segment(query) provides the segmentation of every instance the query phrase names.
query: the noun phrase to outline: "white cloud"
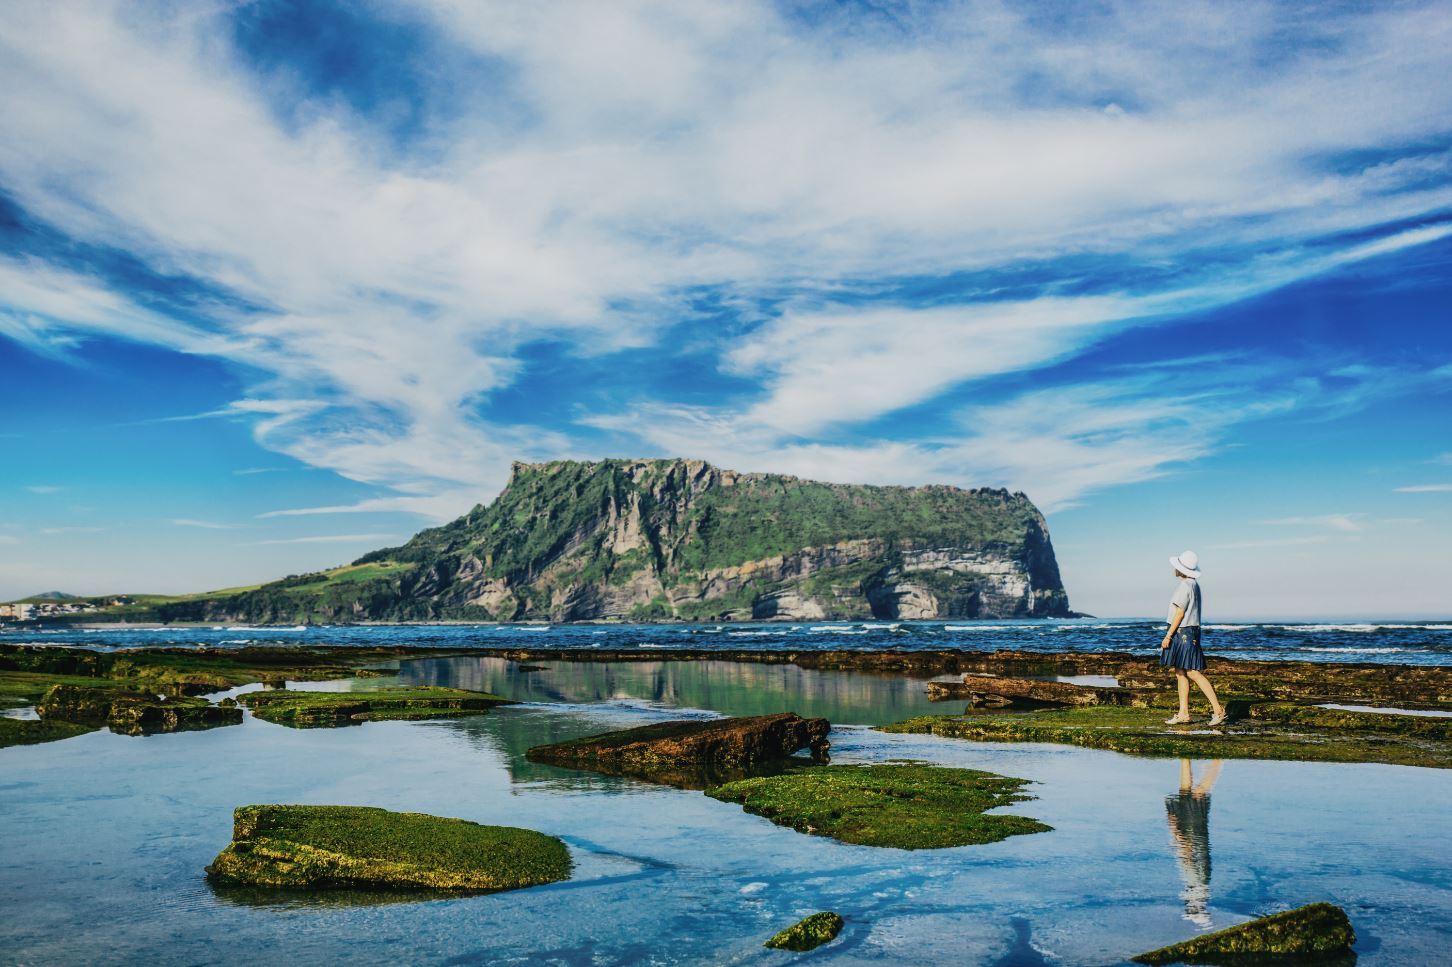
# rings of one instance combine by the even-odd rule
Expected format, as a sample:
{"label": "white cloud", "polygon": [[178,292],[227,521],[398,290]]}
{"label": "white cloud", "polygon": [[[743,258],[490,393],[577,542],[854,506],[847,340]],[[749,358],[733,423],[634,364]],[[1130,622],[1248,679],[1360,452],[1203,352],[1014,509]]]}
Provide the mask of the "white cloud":
{"label": "white cloud", "polygon": [[364,533],[362,534],[309,536],[248,542],[249,546],[303,544],[334,543],[367,543],[388,541],[397,539],[397,534],[379,533]]}
{"label": "white cloud", "polygon": [[1314,537],[1288,538],[1279,538],[1211,544],[1211,549],[1224,550],[1257,549],[1279,547],[1305,546],[1325,543],[1329,539],[1323,535]]}
{"label": "white cloud", "polygon": [[1317,516],[1296,516],[1259,521],[1263,525],[1291,525],[1325,527],[1344,532],[1351,533],[1359,532],[1364,528],[1360,520],[1365,515],[1359,514],[1330,514]]}
{"label": "white cloud", "polygon": [[64,488],[57,485],[32,485],[26,487],[26,490],[37,495],[49,495],[61,492]]}
{"label": "white cloud", "polygon": [[[905,10],[895,27],[863,19],[800,30],[771,3],[695,5],[649,2],[484,5],[417,0],[414,14],[502,68],[492,85],[454,77],[456,116],[400,147],[334,100],[309,100],[290,80],[253,73],[231,46],[228,4],[188,14],[119,4],[10,4],[0,10],[0,185],[29,212],[82,242],[126,250],[160,273],[195,277],[230,295],[172,318],[77,270],[15,258],[0,259],[0,331],[40,351],[63,354],[87,333],[105,333],[234,361],[261,375],[226,413],[250,420],[263,446],[396,494],[395,509],[448,517],[499,488],[512,460],[580,452],[569,434],[481,418],[476,405],[520,376],[519,347],[536,338],[563,339],[580,354],[652,343],[664,327],[693,318],[684,291],[714,286],[761,323],[725,356],[728,370],[760,384],[748,406],[695,414],[664,399],[634,412],[663,421],[645,435],[689,445],[703,427],[746,423],[710,445],[752,466],[793,466],[815,476],[980,473],[1065,500],[1206,452],[1155,429],[1171,415],[1093,390],[1017,400],[956,441],[840,444],[784,439],[889,413],[974,378],[1044,365],[1137,318],[1224,302],[1325,269],[1446,235],[1447,226],[1429,226],[1341,249],[1312,247],[1322,236],[1427,216],[1452,206],[1452,158],[1427,151],[1332,171],[1319,158],[1412,143],[1452,126],[1452,89],[1425,80],[1443,74],[1452,15],[1441,5],[1393,7],[1307,19],[1279,4],[1123,4],[1055,28],[1001,5],[968,3]],[[1224,245],[1250,266],[1210,283],[1189,279],[1131,294],[1076,295],[1073,282],[1028,298],[958,292],[959,306],[851,307],[864,278],[983,271],[1076,254],[1121,256],[1136,264],[1181,267]],[[1102,425],[1054,433],[1040,406],[1108,406]],[[1308,41],[1294,56],[1263,58],[1292,29]],[[759,308],[787,293],[785,311]]]}
{"label": "white cloud", "polygon": [[1394,488],[1394,491],[1400,493],[1445,493],[1452,492],[1452,483],[1433,483],[1435,484],[1413,485]]}
{"label": "white cloud", "polygon": [[219,530],[236,529],[237,525],[187,518],[177,518],[170,521],[173,525],[187,527],[215,530]]}

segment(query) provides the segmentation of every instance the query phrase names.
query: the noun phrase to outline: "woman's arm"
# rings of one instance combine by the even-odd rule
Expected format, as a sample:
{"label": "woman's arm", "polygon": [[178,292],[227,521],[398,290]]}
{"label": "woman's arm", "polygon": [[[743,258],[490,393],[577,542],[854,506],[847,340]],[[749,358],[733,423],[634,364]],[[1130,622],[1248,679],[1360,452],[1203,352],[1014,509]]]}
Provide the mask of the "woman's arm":
{"label": "woman's arm", "polygon": [[1161,645],[1162,650],[1168,648],[1185,615],[1184,609],[1177,605],[1173,605],[1173,618]]}

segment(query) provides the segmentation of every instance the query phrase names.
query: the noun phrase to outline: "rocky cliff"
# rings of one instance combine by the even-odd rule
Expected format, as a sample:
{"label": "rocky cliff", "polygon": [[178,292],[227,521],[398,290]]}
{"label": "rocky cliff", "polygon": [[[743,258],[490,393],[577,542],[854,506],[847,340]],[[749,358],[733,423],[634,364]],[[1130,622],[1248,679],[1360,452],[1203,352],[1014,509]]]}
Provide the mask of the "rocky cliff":
{"label": "rocky cliff", "polygon": [[240,595],[191,603],[168,618],[259,621],[463,618],[483,620],[786,620],[1046,617],[1070,614],[1043,516],[1021,492],[932,486],[914,488],[827,484],[780,475],[735,473],[700,461],[676,459],[518,464],[500,497],[444,526],[423,531],[403,546],[374,551],[338,572],[293,577]]}

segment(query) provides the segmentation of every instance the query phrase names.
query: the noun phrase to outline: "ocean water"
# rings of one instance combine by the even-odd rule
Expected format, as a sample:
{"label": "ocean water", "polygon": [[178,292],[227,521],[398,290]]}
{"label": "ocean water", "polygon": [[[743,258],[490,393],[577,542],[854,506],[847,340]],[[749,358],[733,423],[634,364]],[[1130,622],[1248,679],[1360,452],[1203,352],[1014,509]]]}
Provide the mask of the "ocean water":
{"label": "ocean water", "polygon": [[[102,649],[156,646],[238,646],[261,644],[361,646],[396,645],[449,648],[468,646],[639,649],[728,649],[790,651],[841,649],[1019,649],[1029,651],[1118,651],[1157,655],[1164,623],[1139,620],[1067,620],[948,622],[824,622],[703,625],[415,625],[250,627],[39,629],[22,625],[0,629],[0,641],[74,645]],[[1252,623],[1210,623],[1203,629],[1206,653],[1236,658],[1452,665],[1452,622]]]}

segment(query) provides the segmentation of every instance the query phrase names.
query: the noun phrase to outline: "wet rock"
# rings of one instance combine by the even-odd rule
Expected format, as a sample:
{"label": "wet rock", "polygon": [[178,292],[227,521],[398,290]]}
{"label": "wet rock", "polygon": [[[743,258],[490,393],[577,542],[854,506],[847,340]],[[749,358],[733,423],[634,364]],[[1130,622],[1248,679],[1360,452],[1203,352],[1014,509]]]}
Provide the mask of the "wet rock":
{"label": "wet rock", "polygon": [[37,713],[45,720],[92,726],[107,725],[113,732],[135,735],[201,729],[237,724],[242,721],[242,710],[212,704],[202,699],[180,695],[168,696],[104,686],[91,687],[63,684],[51,688],[36,706]]}
{"label": "wet rock", "polygon": [[19,745],[36,744],[69,738],[96,730],[97,726],[54,720],[24,720],[5,717],[0,717],[0,749]]}
{"label": "wet rock", "polygon": [[[1422,736],[1316,728],[1308,726],[1233,721],[1215,729],[1207,728],[1208,713],[1201,713],[1187,729],[1164,724],[1165,709],[1115,706],[1059,707],[1031,712],[978,713],[952,716],[922,716],[880,728],[893,733],[922,733],[977,741],[1060,743],[1149,756],[1238,758],[1341,762],[1373,762],[1452,769],[1452,743]],[[1236,702],[1226,701],[1227,709],[1237,709]]]}
{"label": "wet rock", "polygon": [[972,706],[1017,707],[1125,705],[1135,704],[1135,694],[1124,688],[1084,686],[1070,683],[968,673],[961,682],[928,682],[927,693],[931,702],[966,698]]}
{"label": "wet rock", "polygon": [[235,810],[233,840],[206,869],[213,882],[275,888],[339,888],[486,891],[508,890],[567,879],[573,867],[568,851],[559,839],[529,829],[481,825],[463,820],[353,806],[250,805]]}
{"label": "wet rock", "polygon": [[532,748],[526,754],[531,761],[644,778],[676,785],[702,787],[710,783],[711,775],[747,770],[777,762],[803,749],[810,749],[815,756],[824,757],[830,744],[826,738],[831,725],[824,718],[804,719],[792,712],[771,715],[710,720],[672,721]]}
{"label": "wet rock", "polygon": [[1282,703],[1257,703],[1249,706],[1249,715],[1253,720],[1284,725],[1328,729],[1349,732],[1387,733],[1452,741],[1452,717],[1417,716],[1382,712],[1366,712]]}
{"label": "wet rock", "polygon": [[794,925],[781,931],[767,941],[762,945],[768,948],[789,950],[800,952],[814,949],[833,940],[845,925],[841,916],[833,912],[819,912],[808,917]]}
{"label": "wet rock", "polygon": [[248,693],[240,696],[240,702],[266,721],[294,727],[334,727],[381,720],[415,720],[484,714],[493,707],[513,703],[506,699],[486,693],[430,686],[418,686],[361,692],[325,692],[294,689]]}
{"label": "wet rock", "polygon": [[1019,792],[1028,781],[975,770],[897,764],[853,766],[813,766],[794,769],[775,776],[746,778],[706,790],[706,795],[723,801],[740,803],[746,811],[766,818],[775,824],[853,844],[908,849],[942,848],[994,842],[1016,835],[1047,831],[1052,828],[1028,817],[985,813],[990,809],[1033,798]]}
{"label": "wet rock", "polygon": [[1357,939],[1344,910],[1327,903],[1314,903],[1309,905],[1251,921],[1247,923],[1133,957],[1136,962],[1154,965],[1179,963],[1200,964],[1235,964],[1305,962],[1329,963],[1340,957],[1353,960],[1350,949]]}

